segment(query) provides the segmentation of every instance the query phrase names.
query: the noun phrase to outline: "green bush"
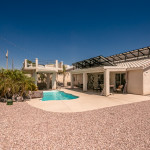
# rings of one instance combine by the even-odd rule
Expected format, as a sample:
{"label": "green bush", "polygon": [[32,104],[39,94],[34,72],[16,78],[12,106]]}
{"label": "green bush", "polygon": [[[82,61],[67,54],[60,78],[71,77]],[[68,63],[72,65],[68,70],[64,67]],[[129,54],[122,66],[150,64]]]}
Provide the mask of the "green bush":
{"label": "green bush", "polygon": [[12,98],[12,96],[16,94],[20,96],[27,95],[28,93],[28,91],[35,91],[37,88],[35,84],[34,85],[34,81],[33,78],[26,76],[22,71],[18,70],[9,70],[1,69],[0,72],[0,96],[3,97],[8,98]]}

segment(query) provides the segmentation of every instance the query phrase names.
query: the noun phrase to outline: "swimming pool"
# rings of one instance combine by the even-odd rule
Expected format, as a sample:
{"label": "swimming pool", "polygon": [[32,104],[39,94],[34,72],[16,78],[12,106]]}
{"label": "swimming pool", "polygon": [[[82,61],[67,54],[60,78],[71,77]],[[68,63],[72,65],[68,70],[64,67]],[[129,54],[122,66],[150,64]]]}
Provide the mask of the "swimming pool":
{"label": "swimming pool", "polygon": [[52,91],[43,91],[43,96],[42,101],[55,100],[66,100],[77,99],[78,97],[79,96],[75,96],[71,94],[66,93],[62,91],[59,91],[56,90]]}

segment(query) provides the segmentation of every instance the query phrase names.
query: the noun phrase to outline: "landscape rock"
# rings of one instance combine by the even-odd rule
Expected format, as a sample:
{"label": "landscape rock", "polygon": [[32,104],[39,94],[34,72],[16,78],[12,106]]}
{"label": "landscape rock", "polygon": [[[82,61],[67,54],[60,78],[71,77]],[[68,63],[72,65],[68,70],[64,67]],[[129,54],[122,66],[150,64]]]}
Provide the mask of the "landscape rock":
{"label": "landscape rock", "polygon": [[30,97],[35,98],[42,98],[43,96],[43,91],[33,91],[32,94],[32,96]]}

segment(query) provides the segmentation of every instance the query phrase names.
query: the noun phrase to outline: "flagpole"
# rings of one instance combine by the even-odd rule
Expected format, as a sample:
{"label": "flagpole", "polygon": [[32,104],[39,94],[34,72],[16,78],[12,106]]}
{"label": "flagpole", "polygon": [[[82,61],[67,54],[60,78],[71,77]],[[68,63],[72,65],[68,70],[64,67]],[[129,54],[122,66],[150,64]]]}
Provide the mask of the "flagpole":
{"label": "flagpole", "polygon": [[6,67],[8,71],[8,51],[7,49],[6,57],[7,61],[6,59]]}

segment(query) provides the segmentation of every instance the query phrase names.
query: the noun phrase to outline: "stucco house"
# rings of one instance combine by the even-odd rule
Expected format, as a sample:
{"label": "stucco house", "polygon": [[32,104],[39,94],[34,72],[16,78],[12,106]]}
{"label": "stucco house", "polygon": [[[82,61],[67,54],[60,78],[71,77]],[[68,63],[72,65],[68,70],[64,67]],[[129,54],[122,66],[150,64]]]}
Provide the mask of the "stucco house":
{"label": "stucco house", "polygon": [[103,95],[108,96],[113,91],[114,93],[118,87],[118,86],[122,85],[122,91],[125,93],[130,93],[135,94],[146,95],[150,94],[150,47],[145,47],[143,48],[142,48],[118,54],[107,57],[102,56],[102,55],[74,63],[73,62],[74,70],[71,71],[71,87],[77,86],[81,86],[83,89],[83,91],[88,91],[86,90],[96,88],[100,86],[101,86]]}

